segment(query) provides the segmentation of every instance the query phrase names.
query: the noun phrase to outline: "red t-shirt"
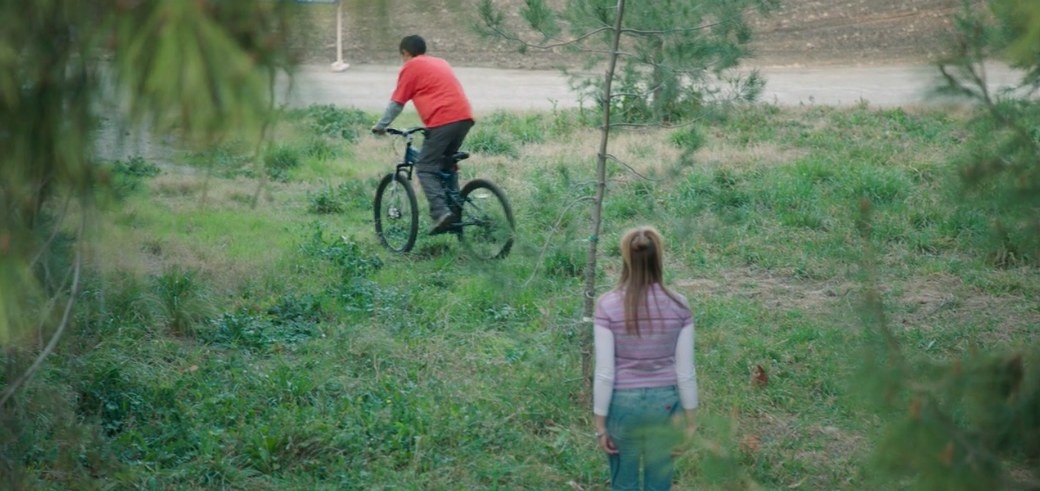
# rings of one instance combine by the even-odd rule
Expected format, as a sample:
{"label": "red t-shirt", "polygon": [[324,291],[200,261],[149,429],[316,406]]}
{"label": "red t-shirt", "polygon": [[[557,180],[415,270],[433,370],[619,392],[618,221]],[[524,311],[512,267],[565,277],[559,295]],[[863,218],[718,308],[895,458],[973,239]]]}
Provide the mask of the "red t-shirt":
{"label": "red t-shirt", "polygon": [[397,86],[390,100],[403,105],[412,100],[424,125],[429,128],[436,127],[473,118],[470,105],[460,84],[449,64],[443,59],[426,55],[420,55],[406,61],[400,70]]}

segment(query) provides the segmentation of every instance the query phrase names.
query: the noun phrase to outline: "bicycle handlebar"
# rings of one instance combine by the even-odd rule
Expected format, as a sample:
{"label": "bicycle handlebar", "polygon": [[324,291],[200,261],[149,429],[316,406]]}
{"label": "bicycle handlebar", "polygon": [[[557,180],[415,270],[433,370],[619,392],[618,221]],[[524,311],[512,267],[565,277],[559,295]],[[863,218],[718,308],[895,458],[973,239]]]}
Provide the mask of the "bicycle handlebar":
{"label": "bicycle handlebar", "polygon": [[408,136],[414,133],[419,132],[424,132],[426,128],[424,127],[417,127],[405,129],[404,130],[390,127],[385,128],[385,132],[392,135],[403,136]]}

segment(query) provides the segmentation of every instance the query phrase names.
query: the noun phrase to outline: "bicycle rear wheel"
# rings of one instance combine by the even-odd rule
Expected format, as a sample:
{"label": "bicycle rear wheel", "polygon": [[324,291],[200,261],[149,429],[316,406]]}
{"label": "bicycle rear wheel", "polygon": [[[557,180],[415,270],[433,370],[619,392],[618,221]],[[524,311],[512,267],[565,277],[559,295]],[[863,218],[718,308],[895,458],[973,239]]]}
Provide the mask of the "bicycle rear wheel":
{"label": "bicycle rear wheel", "polygon": [[378,185],[374,201],[374,219],[376,233],[382,245],[393,252],[402,253],[410,251],[414,244],[417,237],[419,215],[415,192],[407,179],[399,173],[393,173],[385,176]]}
{"label": "bicycle rear wheel", "polygon": [[461,191],[462,203],[459,238],[474,255],[484,259],[495,259],[507,257],[515,236],[515,224],[512,211],[503,191],[492,182],[482,179],[476,179],[467,183]]}

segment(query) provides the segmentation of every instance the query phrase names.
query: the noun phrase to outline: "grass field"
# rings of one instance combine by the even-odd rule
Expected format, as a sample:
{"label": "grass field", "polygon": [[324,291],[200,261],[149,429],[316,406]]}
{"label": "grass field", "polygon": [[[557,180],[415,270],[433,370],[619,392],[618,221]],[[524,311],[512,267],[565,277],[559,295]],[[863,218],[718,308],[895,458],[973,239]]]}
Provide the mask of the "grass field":
{"label": "grass field", "polygon": [[[489,115],[480,121],[466,142],[474,157],[463,163],[463,178],[488,177],[507,191],[516,214],[519,238],[507,260],[475,261],[451,237],[421,237],[413,253],[399,257],[380,249],[372,227],[371,201],[378,180],[399,156],[400,148],[364,132],[376,115],[315,106],[289,113],[275,131],[276,143],[257,159],[251,145],[234,142],[176,158],[208,172],[178,174],[138,160],[112,165],[113,186],[101,192],[90,253],[92,269],[72,333],[18,403],[16,415],[23,422],[13,452],[24,457],[26,487],[43,489],[607,489],[607,466],[592,437],[589,385],[581,377],[581,354],[591,326],[582,322],[582,288],[598,131],[583,112]],[[627,227],[648,222],[662,231],[666,241],[667,281],[692,301],[697,323],[696,360],[702,400],[698,437],[685,444],[678,459],[678,489],[883,489],[869,465],[895,411],[877,400],[871,376],[880,321],[863,310],[865,293],[878,292],[885,320],[911,364],[924,367],[976,353],[1015,351],[1036,345],[1040,321],[1038,259],[1020,252],[1018,236],[992,232],[1000,212],[978,193],[963,191],[955,164],[970,130],[966,114],[954,110],[805,107],[781,108],[765,105],[709,111],[695,127],[619,131],[614,135],[599,261],[599,291],[610,288],[619,271],[618,238]],[[764,388],[750,382],[759,366],[769,375]]]}

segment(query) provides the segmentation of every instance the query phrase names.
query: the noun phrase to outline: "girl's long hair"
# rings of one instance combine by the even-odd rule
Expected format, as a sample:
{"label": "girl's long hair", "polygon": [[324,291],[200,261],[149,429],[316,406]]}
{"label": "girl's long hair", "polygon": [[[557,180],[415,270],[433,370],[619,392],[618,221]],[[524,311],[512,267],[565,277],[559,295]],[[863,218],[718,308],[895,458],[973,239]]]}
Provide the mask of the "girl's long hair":
{"label": "girl's long hair", "polygon": [[655,284],[659,284],[663,291],[674,301],[680,302],[676,295],[663,285],[663,240],[659,232],[654,227],[644,226],[629,230],[622,237],[620,245],[623,262],[621,275],[617,289],[624,291],[625,330],[629,334],[641,335],[639,315],[641,309],[648,309],[647,304],[649,289]]}

